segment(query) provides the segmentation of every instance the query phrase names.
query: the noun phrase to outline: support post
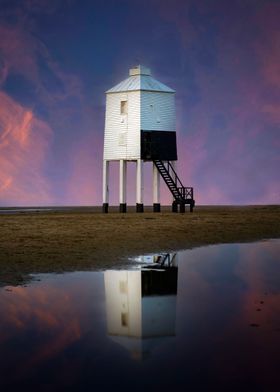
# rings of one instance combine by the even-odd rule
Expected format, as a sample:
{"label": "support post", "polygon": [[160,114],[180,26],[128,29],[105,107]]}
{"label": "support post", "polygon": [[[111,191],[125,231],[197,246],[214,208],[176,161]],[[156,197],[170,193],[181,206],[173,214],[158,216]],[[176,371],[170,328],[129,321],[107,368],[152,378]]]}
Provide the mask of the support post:
{"label": "support post", "polygon": [[185,213],[185,203],[184,202],[180,202],[180,213]]}
{"label": "support post", "polygon": [[143,180],[142,161],[141,159],[137,159],[136,176],[136,212],[144,212],[143,199],[143,189],[142,184]]}
{"label": "support post", "polygon": [[119,211],[122,213],[126,213],[127,210],[126,205],[126,187],[127,167],[127,162],[124,160],[120,160],[119,177],[119,200],[120,204],[119,207]]}
{"label": "support post", "polygon": [[108,213],[109,205],[109,161],[105,160],[103,160],[103,205],[102,209],[103,213]]}
{"label": "support post", "polygon": [[172,266],[174,267],[178,267],[179,261],[179,255],[180,254],[176,253],[174,254],[173,255],[172,262]]}
{"label": "support post", "polygon": [[172,211],[173,213],[177,213],[178,212],[178,208],[177,203],[178,202],[174,201],[172,203]]}
{"label": "support post", "polygon": [[160,174],[155,164],[153,162],[153,211],[156,212],[160,212],[160,207],[161,209],[160,202]]}
{"label": "support post", "polygon": [[194,204],[195,206],[195,202],[193,199],[190,204],[190,212],[193,212]]}

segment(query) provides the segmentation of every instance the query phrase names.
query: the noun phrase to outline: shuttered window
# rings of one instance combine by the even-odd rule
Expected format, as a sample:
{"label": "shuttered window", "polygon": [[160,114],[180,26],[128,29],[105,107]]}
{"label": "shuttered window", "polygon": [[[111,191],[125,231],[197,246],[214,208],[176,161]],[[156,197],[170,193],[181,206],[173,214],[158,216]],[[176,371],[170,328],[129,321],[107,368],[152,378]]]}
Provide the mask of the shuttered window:
{"label": "shuttered window", "polygon": [[120,114],[122,115],[126,115],[127,113],[128,104],[127,100],[123,100],[122,102],[121,100],[120,107]]}

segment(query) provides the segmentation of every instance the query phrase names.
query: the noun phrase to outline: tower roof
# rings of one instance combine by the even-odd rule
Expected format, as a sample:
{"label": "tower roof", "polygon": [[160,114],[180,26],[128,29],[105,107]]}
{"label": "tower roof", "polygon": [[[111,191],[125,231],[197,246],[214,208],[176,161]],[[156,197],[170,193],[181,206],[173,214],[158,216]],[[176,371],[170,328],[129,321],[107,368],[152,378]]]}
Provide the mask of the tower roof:
{"label": "tower roof", "polygon": [[129,70],[129,77],[110,89],[105,92],[108,93],[112,93],[132,91],[142,90],[143,91],[151,91],[162,92],[175,93],[175,91],[164,84],[153,78],[149,69],[141,65],[137,65],[139,66],[134,67]]}

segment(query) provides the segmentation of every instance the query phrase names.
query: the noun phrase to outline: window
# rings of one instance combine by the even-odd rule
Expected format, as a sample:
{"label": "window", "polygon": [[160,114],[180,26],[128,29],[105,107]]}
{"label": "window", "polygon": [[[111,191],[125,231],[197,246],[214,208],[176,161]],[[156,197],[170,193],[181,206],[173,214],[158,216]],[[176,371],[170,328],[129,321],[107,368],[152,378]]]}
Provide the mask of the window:
{"label": "window", "polygon": [[120,114],[123,115],[127,115],[128,104],[127,100],[123,100],[122,102],[121,100],[120,107]]}
{"label": "window", "polygon": [[119,287],[120,293],[127,293],[127,281],[120,281],[119,283]]}
{"label": "window", "polygon": [[128,325],[128,313],[121,313],[121,325],[125,327],[129,326]]}
{"label": "window", "polygon": [[119,146],[126,146],[127,144],[127,132],[121,132],[120,131],[119,136],[118,142]]}

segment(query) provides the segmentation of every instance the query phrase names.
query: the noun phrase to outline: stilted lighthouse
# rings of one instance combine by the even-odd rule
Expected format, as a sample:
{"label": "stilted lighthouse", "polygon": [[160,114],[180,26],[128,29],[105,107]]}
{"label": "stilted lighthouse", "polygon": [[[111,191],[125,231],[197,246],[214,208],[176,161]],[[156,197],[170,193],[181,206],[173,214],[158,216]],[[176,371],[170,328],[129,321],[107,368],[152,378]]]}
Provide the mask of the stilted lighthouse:
{"label": "stilted lighthouse", "polygon": [[127,166],[128,162],[136,162],[136,212],[144,212],[143,199],[143,162],[153,162],[153,212],[160,212],[160,178],[162,178],[168,187],[173,197],[172,211],[176,212],[179,204],[181,213],[185,211],[185,205],[189,203],[191,212],[194,206],[193,188],[183,186],[176,173],[175,164],[177,157],[175,116],[175,91],[152,77],[150,70],[142,65],[129,69],[129,77],[106,92],[106,108],[103,165],[103,212],[108,212],[109,206],[109,166],[111,161],[119,161],[119,204],[120,212],[126,212],[126,196]]}

